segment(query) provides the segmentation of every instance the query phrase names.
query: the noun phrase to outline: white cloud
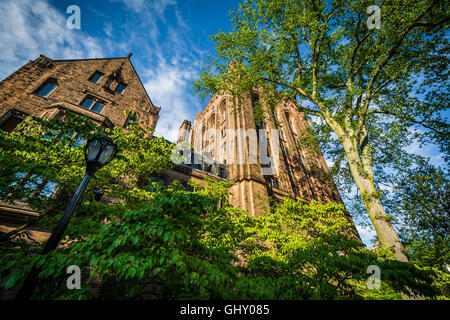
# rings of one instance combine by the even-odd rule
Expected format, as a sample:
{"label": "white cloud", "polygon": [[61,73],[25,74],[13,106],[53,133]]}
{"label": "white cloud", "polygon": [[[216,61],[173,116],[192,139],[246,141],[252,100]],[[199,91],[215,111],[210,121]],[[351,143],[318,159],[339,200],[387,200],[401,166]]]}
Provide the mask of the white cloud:
{"label": "white cloud", "polygon": [[[136,42],[142,43],[142,48],[146,53],[142,60],[140,71],[141,78],[148,93],[155,105],[161,107],[160,116],[156,128],[155,135],[162,136],[171,141],[176,142],[179,128],[184,119],[192,120],[201,109],[198,105],[198,100],[192,96],[192,83],[201,68],[199,62],[204,54],[191,40],[189,27],[183,20],[175,0],[147,1],[135,0],[130,2],[123,0],[111,0],[115,2],[123,2],[126,8],[134,13],[140,30],[146,30],[145,34],[137,32],[129,26],[127,31],[130,39]],[[177,20],[169,22],[165,14],[174,14]]]}
{"label": "white cloud", "polygon": [[81,30],[71,30],[66,27],[66,19],[70,16],[65,13],[57,10],[44,0],[27,1],[27,0],[7,1],[0,2],[0,43],[0,78],[7,76],[29,60],[34,59],[41,54],[47,55],[52,58],[59,59],[102,57],[104,53],[97,40],[87,35]]}
{"label": "white cloud", "polygon": [[374,239],[376,235],[376,231],[372,228],[365,226],[361,226],[357,225],[356,227],[358,232],[360,236],[362,241],[367,248],[369,248],[373,242]]}
{"label": "white cloud", "polygon": [[111,22],[109,21],[105,23],[104,22],[103,30],[105,34],[109,37],[113,37],[113,27]]}
{"label": "white cloud", "polygon": [[118,1],[123,3],[126,7],[127,8],[133,11],[138,13],[142,11],[144,8],[145,1],[143,0],[115,0],[112,2],[116,2]]}
{"label": "white cloud", "polygon": [[[152,1],[136,0],[110,0],[114,3],[120,2],[125,10],[131,11],[136,18],[122,26],[127,35],[123,41],[117,41],[113,24],[106,15],[102,16],[103,22],[100,27],[106,37],[98,38],[90,36],[83,29],[83,7],[81,13],[81,30],[71,30],[66,27],[66,19],[70,16],[63,10],[58,10],[50,4],[48,0],[18,0],[14,1],[0,1],[0,29],[8,31],[0,33],[0,80],[26,63],[42,54],[54,59],[71,59],[107,57],[116,52],[127,52],[138,42],[142,55],[136,60],[139,74],[150,97],[155,104],[162,107],[155,133],[175,142],[179,127],[184,119],[192,120],[203,107],[198,105],[198,100],[192,96],[192,83],[199,71],[200,66],[199,62],[204,54],[190,39],[189,26],[184,22],[175,0]],[[177,19],[169,22],[164,16],[169,13],[173,13]],[[95,14],[102,14],[101,10]]]}
{"label": "white cloud", "polygon": [[185,65],[169,65],[163,59],[154,72],[149,70],[150,75],[148,75],[149,80],[144,83],[145,88],[156,105],[161,106],[160,117],[156,128],[155,135],[164,137],[175,143],[178,135],[178,130],[183,120],[192,118],[195,107],[193,107],[195,101],[192,95],[188,94],[191,90],[191,85],[194,74],[193,70],[187,69]]}

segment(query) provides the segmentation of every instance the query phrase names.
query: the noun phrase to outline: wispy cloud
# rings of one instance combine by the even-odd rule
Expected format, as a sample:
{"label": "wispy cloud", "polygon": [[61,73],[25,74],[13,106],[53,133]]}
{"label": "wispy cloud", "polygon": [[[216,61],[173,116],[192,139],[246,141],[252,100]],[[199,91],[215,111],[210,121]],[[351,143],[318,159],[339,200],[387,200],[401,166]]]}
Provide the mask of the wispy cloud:
{"label": "wispy cloud", "polygon": [[163,136],[168,140],[176,142],[179,127],[184,119],[191,119],[195,113],[202,110],[195,107],[197,101],[189,94],[191,90],[191,84],[195,74],[193,68],[183,68],[183,65],[177,64],[171,65],[162,60],[153,74],[149,76],[149,80],[143,84],[149,93],[150,93],[155,104],[161,106],[160,117],[156,130],[155,135],[159,136]]}
{"label": "wispy cloud", "polygon": [[109,21],[107,22],[105,22],[103,26],[103,30],[105,34],[109,37],[113,37],[113,26],[111,22]]}
{"label": "wispy cloud", "polygon": [[[192,96],[192,83],[200,71],[200,61],[206,54],[200,50],[196,44],[191,42],[189,25],[184,21],[175,0],[151,1],[135,0],[131,1],[119,0],[111,0],[115,2],[122,2],[125,8],[134,14],[139,28],[128,27],[129,38],[142,44],[145,54],[141,58],[141,75],[146,89],[155,104],[161,107],[160,116],[156,129],[155,135],[162,136],[171,141],[176,141],[179,127],[184,119],[192,120],[197,112],[201,111],[201,106],[198,105],[198,100]],[[146,30],[145,34],[136,32],[136,30]],[[168,19],[169,14],[176,19]]]}
{"label": "wispy cloud", "polygon": [[46,1],[42,0],[29,1],[25,0],[16,0],[14,1],[4,1],[0,2],[0,43],[0,76],[2,79],[29,60],[38,57],[40,53],[47,55],[53,58],[64,59],[86,57],[102,57],[105,53],[96,39],[87,35],[81,30],[71,30],[66,27],[66,17],[63,12],[58,11]]}

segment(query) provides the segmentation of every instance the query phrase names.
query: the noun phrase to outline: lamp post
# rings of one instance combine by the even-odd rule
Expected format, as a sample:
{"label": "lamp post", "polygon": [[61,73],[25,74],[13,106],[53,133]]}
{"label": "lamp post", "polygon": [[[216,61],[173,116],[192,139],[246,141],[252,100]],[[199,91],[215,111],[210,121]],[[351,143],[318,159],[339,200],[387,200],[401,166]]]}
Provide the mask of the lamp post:
{"label": "lamp post", "polygon": [[[117,153],[117,147],[109,137],[95,137],[88,140],[84,151],[85,152],[86,170],[85,174],[75,193],[70,201],[57,225],[53,231],[50,237],[42,251],[41,254],[46,254],[56,248],[61,238],[66,227],[69,222],[80,199],[85,190],[90,179],[95,173],[99,169],[111,161]],[[38,284],[38,278],[39,270],[33,266],[15,298],[17,300],[29,300]]]}

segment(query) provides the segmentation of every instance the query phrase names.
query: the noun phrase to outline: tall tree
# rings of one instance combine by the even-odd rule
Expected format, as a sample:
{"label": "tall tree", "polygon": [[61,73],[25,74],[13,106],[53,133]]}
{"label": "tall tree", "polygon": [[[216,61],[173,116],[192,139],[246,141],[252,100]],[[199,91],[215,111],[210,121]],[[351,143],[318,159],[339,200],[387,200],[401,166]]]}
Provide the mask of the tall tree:
{"label": "tall tree", "polygon": [[[288,99],[294,102],[300,111],[319,118],[338,143],[334,145],[342,158],[347,160],[349,172],[357,187],[383,248],[392,250],[399,261],[408,261],[396,232],[388,219],[375,184],[374,165],[374,150],[377,146],[376,138],[386,125],[381,121],[388,119],[405,130],[409,127],[419,125],[424,128],[422,139],[431,138],[440,143],[442,150],[447,150],[448,130],[443,114],[447,105],[448,61],[446,54],[449,48],[445,28],[449,20],[448,9],[443,2],[434,0],[416,1],[412,0],[396,1],[384,1],[375,6],[373,1],[359,0],[355,1],[287,0],[246,0],[231,16],[233,30],[228,33],[221,32],[211,37],[216,41],[217,58],[211,61],[195,84],[196,91],[206,95],[216,92],[225,92],[236,97],[247,96],[252,88],[265,88],[266,99],[273,102]],[[229,68],[230,61],[240,61],[233,68]],[[401,137],[402,130],[397,130],[397,140]],[[395,134],[388,125],[389,132]],[[395,154],[395,145],[391,152]]]}
{"label": "tall tree", "polygon": [[439,268],[450,261],[450,252],[449,248],[450,238],[450,204],[449,187],[450,181],[447,174],[441,169],[425,164],[424,165],[400,175],[397,179],[399,180],[393,201],[393,205],[398,212],[397,217],[401,238],[405,244],[408,255],[412,261],[421,265],[432,266]]}

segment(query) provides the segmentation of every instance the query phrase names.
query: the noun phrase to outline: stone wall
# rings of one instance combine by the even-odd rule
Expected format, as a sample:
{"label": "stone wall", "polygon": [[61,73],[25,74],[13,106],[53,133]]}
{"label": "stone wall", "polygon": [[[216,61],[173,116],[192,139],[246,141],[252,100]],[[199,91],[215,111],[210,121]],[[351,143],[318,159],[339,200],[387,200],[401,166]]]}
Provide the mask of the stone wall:
{"label": "stone wall", "polygon": [[[228,96],[216,94],[196,117],[190,133],[191,142],[196,152],[211,157],[227,164],[230,180],[235,184],[231,188],[231,203],[235,206],[243,209],[254,215],[261,214],[269,205],[268,196],[280,202],[283,197],[290,197],[308,202],[315,200],[325,203],[331,201],[342,203],[339,193],[329,173],[327,164],[313,136],[308,122],[303,113],[297,111],[295,105],[291,102],[282,101],[272,108],[264,100],[260,92],[255,91],[252,95],[238,101]],[[249,134],[252,130],[258,135],[261,128],[267,131],[268,151],[267,156],[271,157],[272,175],[262,171],[263,167],[267,169],[259,149],[260,137]],[[264,111],[263,121],[255,123],[254,110],[256,104]],[[186,130],[186,126],[181,125],[180,130]],[[279,140],[277,138],[274,130],[278,130]],[[186,132],[180,132],[180,136],[186,136]],[[243,157],[238,156],[242,153]]]}

